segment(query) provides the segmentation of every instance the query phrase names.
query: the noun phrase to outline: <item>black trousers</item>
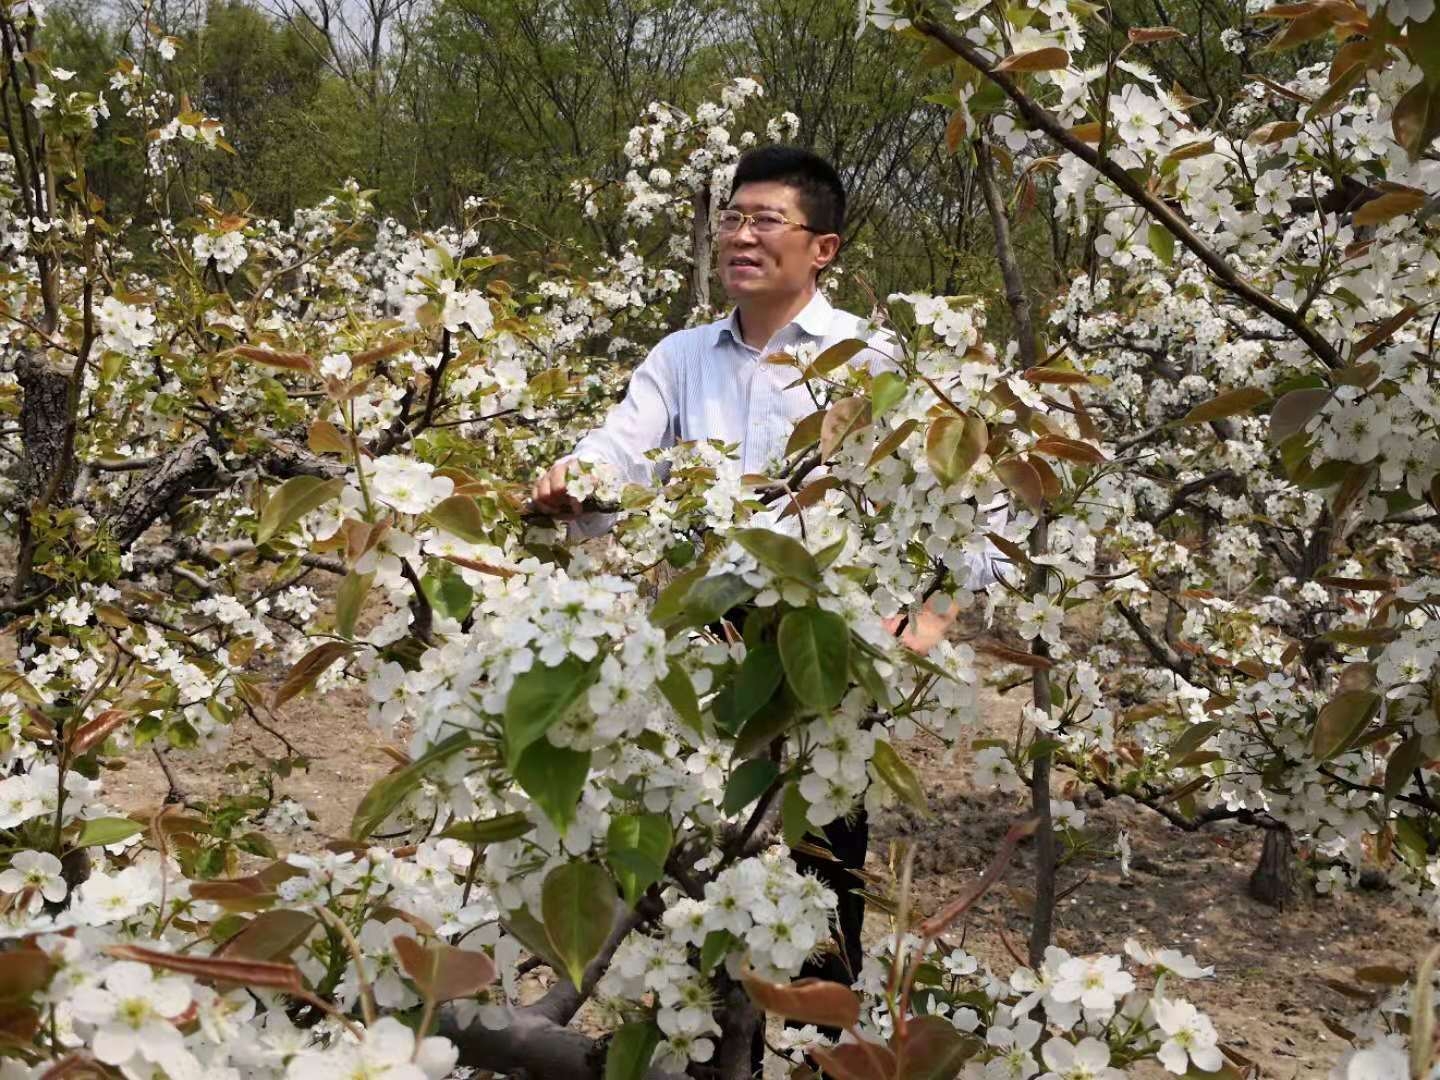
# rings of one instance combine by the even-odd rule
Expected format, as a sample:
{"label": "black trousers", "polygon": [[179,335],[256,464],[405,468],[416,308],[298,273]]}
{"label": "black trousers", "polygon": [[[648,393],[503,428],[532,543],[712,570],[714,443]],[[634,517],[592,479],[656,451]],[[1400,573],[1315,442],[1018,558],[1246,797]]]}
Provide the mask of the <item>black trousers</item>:
{"label": "black trousers", "polygon": [[[863,886],[863,881],[849,871],[863,867],[868,849],[869,825],[867,812],[862,807],[851,820],[839,819],[822,828],[824,843],[839,861],[832,861],[802,852],[795,852],[792,857],[801,873],[812,873],[837,894],[838,900],[833,937],[834,947],[806,961],[801,970],[800,977],[813,977],[849,985],[858,978],[864,955],[862,939],[865,900],[854,892]],[[758,1076],[763,1064],[764,1044],[763,1018],[752,1043],[752,1074]],[[841,1033],[834,1029],[822,1029],[822,1033],[833,1040]],[[787,1026],[802,1026],[787,1021]]]}

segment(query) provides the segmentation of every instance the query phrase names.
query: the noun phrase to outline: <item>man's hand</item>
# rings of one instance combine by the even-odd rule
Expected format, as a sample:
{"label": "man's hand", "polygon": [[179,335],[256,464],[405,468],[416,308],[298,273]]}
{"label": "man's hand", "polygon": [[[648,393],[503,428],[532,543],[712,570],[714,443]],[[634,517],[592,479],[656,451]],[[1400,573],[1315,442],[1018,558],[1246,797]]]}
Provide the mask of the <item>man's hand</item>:
{"label": "man's hand", "polygon": [[[932,601],[927,601],[921,611],[907,621],[905,629],[901,636],[901,643],[921,656],[926,655],[936,644],[945,639],[948,631],[958,618],[961,609],[952,600],[947,611],[943,614],[935,612]],[[884,620],[883,626],[892,634],[897,630],[903,615],[897,615]]]}
{"label": "man's hand", "polygon": [[560,519],[569,519],[579,515],[582,505],[567,491],[567,477],[575,462],[574,458],[564,458],[554,464],[537,479],[532,492],[532,503],[537,510]]}

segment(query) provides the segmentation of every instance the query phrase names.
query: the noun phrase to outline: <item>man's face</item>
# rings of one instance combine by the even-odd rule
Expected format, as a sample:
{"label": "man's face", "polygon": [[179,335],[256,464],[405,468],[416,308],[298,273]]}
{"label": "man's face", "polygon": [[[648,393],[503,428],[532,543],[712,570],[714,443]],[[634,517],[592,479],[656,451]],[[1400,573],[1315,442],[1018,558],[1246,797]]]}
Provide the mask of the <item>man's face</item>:
{"label": "man's face", "polygon": [[[718,236],[718,260],[722,284],[731,300],[783,298],[798,295],[808,289],[816,273],[834,259],[840,238],[833,234],[819,235],[797,226],[786,226],[773,233],[757,234],[752,224],[747,221],[738,231]],[[778,212],[792,221],[809,224],[794,188],[777,181],[743,183],[733,194],[728,207],[750,214],[763,210]]]}

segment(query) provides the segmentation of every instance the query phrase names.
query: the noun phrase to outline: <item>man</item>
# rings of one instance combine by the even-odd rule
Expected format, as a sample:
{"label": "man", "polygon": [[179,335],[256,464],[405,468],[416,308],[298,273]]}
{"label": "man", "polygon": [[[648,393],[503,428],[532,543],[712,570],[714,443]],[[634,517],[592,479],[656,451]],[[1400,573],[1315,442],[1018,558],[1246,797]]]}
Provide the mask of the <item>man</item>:
{"label": "man", "polygon": [[565,486],[576,461],[609,462],[636,483],[653,480],[646,452],[688,440],[715,439],[738,444],[744,473],[761,473],[780,454],[797,421],[816,408],[804,386],[784,389],[796,377],[792,367],[763,363],[765,356],[807,343],[822,348],[865,333],[866,321],[834,308],[817,289],[817,276],[833,261],[840,247],[846,200],[843,184],[831,164],[805,149],[771,145],[749,151],[738,161],[730,202],[717,221],[717,252],[721,284],[736,306],[728,318],[671,334],[659,343],[634,373],[626,395],[601,427],[581,440],[572,456],[560,460],[541,476],[534,488],[535,506],[558,516],[573,516],[580,508]]}
{"label": "man", "polygon": [[[822,350],[840,341],[866,335],[866,321],[833,307],[816,287],[819,274],[834,261],[841,244],[846,198],[842,181],[828,161],[809,151],[782,145],[749,150],[738,162],[728,206],[717,216],[718,260],[721,282],[736,308],[726,319],[667,335],[635,371],[626,394],[600,427],[580,441],[573,455],[554,464],[536,481],[532,499],[537,508],[562,518],[577,516],[581,506],[566,488],[576,461],[606,462],[620,469],[629,480],[648,484],[653,478],[646,452],[682,441],[715,439],[738,444],[744,473],[762,473],[779,457],[797,421],[814,410],[815,404],[803,386],[785,389],[796,377],[793,367],[764,363],[765,356],[809,344]],[[869,825],[862,813],[854,823],[837,822],[826,828],[826,839],[841,865],[798,853],[796,863],[820,876],[841,897],[838,918],[846,960],[807,965],[804,972],[849,983],[860,968],[863,901],[851,892],[859,882],[844,870],[864,865]],[[951,619],[924,613],[903,639],[922,652],[939,640]],[[869,350],[873,367],[888,362],[880,350]]]}

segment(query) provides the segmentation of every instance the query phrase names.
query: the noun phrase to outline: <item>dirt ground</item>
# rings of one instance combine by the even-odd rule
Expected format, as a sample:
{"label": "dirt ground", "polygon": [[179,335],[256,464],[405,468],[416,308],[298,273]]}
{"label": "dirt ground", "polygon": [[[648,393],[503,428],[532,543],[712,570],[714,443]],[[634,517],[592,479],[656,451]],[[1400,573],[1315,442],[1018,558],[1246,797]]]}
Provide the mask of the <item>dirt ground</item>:
{"label": "dirt ground", "polygon": [[[1062,867],[1055,943],[1075,953],[1119,952],[1128,936],[1152,947],[1173,946],[1216,968],[1214,980],[1186,983],[1184,993],[1211,1016],[1225,1043],[1256,1063],[1267,1078],[1325,1077],[1345,1045],[1323,1022],[1345,1022],[1355,1005],[1321,980],[1346,980],[1357,966],[1383,964],[1411,968],[1437,935],[1426,918],[1386,893],[1358,892],[1333,898],[1306,896],[1282,913],[1247,898],[1246,882],[1259,850],[1259,836],[1242,826],[1186,834],[1148,810],[1121,800],[1092,807],[1085,808],[1089,850]],[[906,750],[931,795],[932,821],[897,811],[884,813],[872,826],[871,860],[881,870],[892,840],[907,838],[915,843],[915,904],[921,913],[930,913],[955,894],[987,863],[1009,823],[1025,809],[1016,798],[977,792],[970,782],[966,752],[945,765],[939,751],[917,741]],[[283,733],[312,764],[283,783],[282,789],[305,805],[316,824],[309,833],[276,841],[282,849],[312,850],[346,831],[352,807],[370,784],[393,766],[365,721],[363,698],[355,691],[297,698],[286,706]],[[963,930],[965,946],[1003,974],[1014,967],[1001,935],[1023,954],[1029,919],[1014,888],[1027,882],[1030,856],[1023,848],[1007,879],[1010,887],[995,890],[978,905]],[[218,761],[194,753],[171,755],[171,767],[181,787],[192,796],[212,797],[234,781],[224,773],[225,764],[257,751],[275,757],[281,748],[273,736],[248,725]],[[127,811],[155,807],[167,788],[165,778],[152,758],[141,755],[107,779],[112,800]],[[1003,697],[987,687],[981,694],[982,725],[993,733],[1013,732],[1021,703],[1018,692]],[[1123,877],[1114,851],[1119,830],[1128,832],[1133,853],[1130,877]],[[884,916],[871,912],[866,935],[878,936],[889,932]]]}

